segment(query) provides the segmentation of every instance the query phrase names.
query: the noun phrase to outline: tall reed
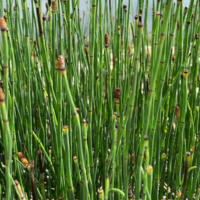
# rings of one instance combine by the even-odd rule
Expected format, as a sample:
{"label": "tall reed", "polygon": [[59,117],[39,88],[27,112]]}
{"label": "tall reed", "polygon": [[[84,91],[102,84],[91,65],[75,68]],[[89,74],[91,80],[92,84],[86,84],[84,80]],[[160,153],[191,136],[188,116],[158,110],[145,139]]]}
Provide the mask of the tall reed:
{"label": "tall reed", "polygon": [[[88,200],[126,200],[199,199],[200,195],[199,185],[200,181],[199,133],[200,79],[199,68],[200,0],[191,0],[188,8],[183,8],[183,1],[179,0],[175,3],[171,0],[161,1],[138,0],[135,12],[133,8],[136,3],[129,0],[126,6],[122,0],[110,1],[93,0],[86,2],[86,8],[81,15],[82,1],[49,0],[45,2],[41,0],[31,1],[31,8],[26,7],[29,1],[7,0],[5,4],[0,0],[0,26],[1,30],[0,55],[0,120],[0,157],[1,161],[0,172],[0,199],[62,199],[71,200],[75,199]],[[46,9],[44,14],[42,8],[44,4]]]}

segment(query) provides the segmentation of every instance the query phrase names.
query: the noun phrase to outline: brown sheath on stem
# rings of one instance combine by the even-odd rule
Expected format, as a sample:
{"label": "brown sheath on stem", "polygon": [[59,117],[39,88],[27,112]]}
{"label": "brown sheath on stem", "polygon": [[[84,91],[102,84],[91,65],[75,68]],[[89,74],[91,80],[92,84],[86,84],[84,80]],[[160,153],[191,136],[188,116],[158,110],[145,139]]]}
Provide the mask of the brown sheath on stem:
{"label": "brown sheath on stem", "polygon": [[88,66],[89,68],[90,64],[89,59],[88,50],[86,46],[85,51],[87,60]]}
{"label": "brown sheath on stem", "polygon": [[121,43],[122,48],[124,45],[124,40],[122,38]]}
{"label": "brown sheath on stem", "polygon": [[121,88],[116,88],[115,92],[114,93],[115,103],[119,103],[119,100],[121,96]]}
{"label": "brown sheath on stem", "polygon": [[180,30],[180,21],[177,21],[177,30]]}
{"label": "brown sheath on stem", "polygon": [[129,200],[133,200],[133,193],[131,187],[132,186],[129,186],[128,191],[128,198]]}
{"label": "brown sheath on stem", "polygon": [[80,109],[78,108],[76,108],[76,111],[79,115],[80,113]]}
{"label": "brown sheath on stem", "polygon": [[37,45],[37,41],[35,39],[34,43],[34,47],[38,46]]}
{"label": "brown sheath on stem", "polygon": [[133,153],[131,156],[131,161],[133,166],[135,162],[135,157]]}
{"label": "brown sheath on stem", "polygon": [[22,200],[26,198],[25,197],[23,193],[20,185],[18,181],[16,179],[15,181],[15,185],[20,196]]}
{"label": "brown sheath on stem", "polygon": [[55,67],[56,70],[60,69],[59,68],[59,61],[56,60]]}
{"label": "brown sheath on stem", "polygon": [[190,152],[186,152],[186,161],[185,165],[184,180],[182,193],[183,197],[184,197],[184,196],[186,189],[188,177],[189,162],[190,160]]}
{"label": "brown sheath on stem", "polygon": [[184,13],[185,15],[188,9],[188,7],[185,7],[184,9]]}
{"label": "brown sheath on stem", "polygon": [[147,86],[147,94],[149,92],[150,86],[149,78],[147,78],[147,84],[146,82]]}
{"label": "brown sheath on stem", "polygon": [[109,37],[107,33],[105,35],[105,47],[106,49],[109,45]]}
{"label": "brown sheath on stem", "polygon": [[65,65],[65,61],[63,56],[59,56],[59,57],[60,71],[63,76],[66,71]]}
{"label": "brown sheath on stem", "polygon": [[34,161],[31,161],[30,164],[30,170],[31,168],[30,174],[31,182],[32,192],[33,200],[34,200],[38,199],[36,197],[36,190],[34,176]]}
{"label": "brown sheath on stem", "polygon": [[176,58],[174,55],[172,58],[172,62],[174,63]]}
{"label": "brown sheath on stem", "polygon": [[105,101],[107,101],[108,93],[108,72],[106,72],[106,92],[105,90],[106,94],[105,97]]}
{"label": "brown sheath on stem", "polygon": [[180,109],[177,105],[175,112],[176,118],[179,119],[180,119]]}
{"label": "brown sheath on stem", "polygon": [[142,28],[143,26],[142,19],[142,15],[139,15],[139,19],[138,28]]}
{"label": "brown sheath on stem", "polygon": [[43,169],[43,159],[42,150],[38,150],[39,164],[40,169],[40,173],[43,174],[44,170]]}
{"label": "brown sheath on stem", "polygon": [[35,118],[36,130],[38,129],[38,108],[36,108]]}
{"label": "brown sheath on stem", "polygon": [[131,44],[129,44],[129,56],[133,55],[132,54],[132,51]]}

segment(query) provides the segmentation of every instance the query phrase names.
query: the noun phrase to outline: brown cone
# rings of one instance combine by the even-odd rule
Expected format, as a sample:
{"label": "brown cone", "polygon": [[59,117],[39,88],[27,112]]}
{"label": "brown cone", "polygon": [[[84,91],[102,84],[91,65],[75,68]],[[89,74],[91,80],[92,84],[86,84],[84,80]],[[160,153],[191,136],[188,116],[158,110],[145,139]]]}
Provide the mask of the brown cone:
{"label": "brown cone", "polygon": [[21,163],[22,161],[22,164],[26,167],[27,167],[29,163],[25,156],[20,152],[17,153],[18,157],[18,159],[19,159]]}
{"label": "brown cone", "polygon": [[7,25],[5,19],[2,17],[0,20],[0,27],[2,31],[7,29]]}
{"label": "brown cone", "polygon": [[57,8],[57,2],[56,1],[52,1],[52,12],[55,12]]}

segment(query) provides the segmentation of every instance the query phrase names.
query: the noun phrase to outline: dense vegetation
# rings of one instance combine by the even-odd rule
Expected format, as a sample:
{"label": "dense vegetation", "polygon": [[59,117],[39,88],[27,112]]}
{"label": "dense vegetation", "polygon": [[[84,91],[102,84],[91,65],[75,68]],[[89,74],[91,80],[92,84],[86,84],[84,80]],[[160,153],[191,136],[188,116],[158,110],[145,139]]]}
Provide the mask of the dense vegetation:
{"label": "dense vegetation", "polygon": [[[0,24],[2,40],[0,47],[0,153],[0,199],[35,199],[102,200],[123,200],[140,199],[146,200],[171,199],[200,199],[200,146],[199,142],[200,134],[199,111],[200,96],[199,87],[200,81],[199,66],[200,0],[191,0],[188,8],[183,8],[182,0],[178,0],[175,4],[172,0],[153,0],[152,10],[150,10],[148,0],[138,0],[137,13],[132,13],[132,1],[128,0],[128,5],[123,5],[123,0],[105,0],[105,6],[102,5],[102,0],[90,0],[87,9],[80,18],[80,0],[59,0],[46,2],[46,13],[41,14],[43,0],[32,0],[32,6],[28,9],[26,0],[7,0],[5,6],[0,0]],[[152,11],[152,31],[150,36],[147,31],[148,11]]]}

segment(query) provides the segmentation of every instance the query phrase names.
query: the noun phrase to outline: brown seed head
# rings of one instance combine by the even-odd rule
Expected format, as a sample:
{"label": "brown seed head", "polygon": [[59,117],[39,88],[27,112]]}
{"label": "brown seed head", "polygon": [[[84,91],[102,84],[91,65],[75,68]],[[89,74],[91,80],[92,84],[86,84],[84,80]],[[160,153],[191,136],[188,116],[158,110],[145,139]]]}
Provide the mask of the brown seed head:
{"label": "brown seed head", "polygon": [[120,26],[118,24],[118,30],[120,30]]}
{"label": "brown seed head", "polygon": [[52,1],[52,12],[55,12],[57,8],[57,2],[56,1]]}
{"label": "brown seed head", "polygon": [[84,9],[83,12],[84,16],[86,13],[86,11]]}
{"label": "brown seed head", "polygon": [[0,20],[0,27],[2,31],[5,31],[7,29],[7,25],[5,20],[6,19],[2,18]]}
{"label": "brown seed head", "polygon": [[17,153],[18,157],[18,158],[22,164],[26,167],[30,164],[29,163],[25,156],[20,152]]}

